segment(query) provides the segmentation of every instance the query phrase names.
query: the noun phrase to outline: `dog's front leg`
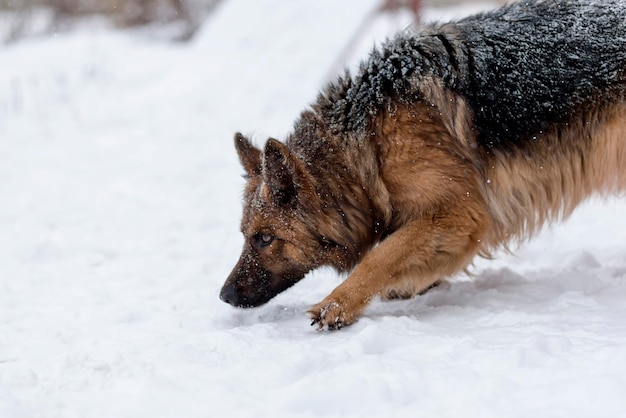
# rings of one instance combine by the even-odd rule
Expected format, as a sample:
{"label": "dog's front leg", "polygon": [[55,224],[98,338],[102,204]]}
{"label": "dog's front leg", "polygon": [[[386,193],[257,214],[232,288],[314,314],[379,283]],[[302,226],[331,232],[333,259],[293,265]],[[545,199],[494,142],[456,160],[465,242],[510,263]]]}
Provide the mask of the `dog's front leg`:
{"label": "dog's front leg", "polygon": [[312,325],[317,324],[319,329],[338,329],[355,321],[373,297],[409,277],[415,290],[424,290],[443,277],[453,274],[467,266],[480,247],[485,223],[470,214],[459,211],[455,214],[451,213],[414,220],[392,234],[367,254],[349,277],[321,302],[311,308]]}

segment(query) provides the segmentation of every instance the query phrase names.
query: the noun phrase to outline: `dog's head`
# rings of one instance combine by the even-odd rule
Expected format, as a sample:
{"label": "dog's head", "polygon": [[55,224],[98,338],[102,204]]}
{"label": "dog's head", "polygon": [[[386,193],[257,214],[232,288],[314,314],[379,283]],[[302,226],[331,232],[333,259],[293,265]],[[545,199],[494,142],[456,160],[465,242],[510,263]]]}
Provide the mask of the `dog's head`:
{"label": "dog's head", "polygon": [[324,263],[323,259],[332,252],[315,226],[315,210],[310,207],[320,200],[312,199],[316,194],[312,178],[307,171],[305,163],[299,159],[282,143],[270,138],[262,151],[256,148],[242,134],[235,134],[235,145],[241,162],[246,172],[247,182],[244,195],[244,206],[241,228],[245,241],[241,257],[223,286],[220,297],[223,301],[238,307],[254,307],[265,303],[303,278],[308,271]]}

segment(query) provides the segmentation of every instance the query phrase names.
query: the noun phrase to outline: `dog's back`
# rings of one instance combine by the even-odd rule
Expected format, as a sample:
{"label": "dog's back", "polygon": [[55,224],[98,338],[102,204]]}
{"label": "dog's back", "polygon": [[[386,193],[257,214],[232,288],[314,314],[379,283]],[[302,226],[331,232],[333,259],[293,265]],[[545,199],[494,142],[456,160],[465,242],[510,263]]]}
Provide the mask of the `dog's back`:
{"label": "dog's back", "polygon": [[558,121],[562,122],[600,103],[615,101],[626,96],[626,3],[622,0],[540,0],[518,2],[494,11],[469,17],[457,22],[429,25],[416,32],[409,28],[373,52],[353,80],[347,77],[328,88],[324,95],[330,100],[322,101],[332,128],[337,131],[367,130],[372,114],[377,114],[394,100],[409,104],[424,100],[424,86],[431,84],[433,79],[445,90],[454,92],[465,98],[473,112],[477,139],[485,147],[509,146],[531,138],[533,134]]}
{"label": "dog's back", "polygon": [[556,121],[565,122],[575,114],[586,111],[604,101],[610,102],[625,96],[626,86],[626,3],[622,0],[573,0],[567,1],[545,0],[534,2],[520,2],[487,14],[468,18],[458,23],[456,28],[467,46],[464,57],[458,60],[467,66],[466,77],[461,77],[450,87],[465,96],[475,113],[475,124],[479,131],[478,139],[483,145],[492,146],[528,139],[528,135],[543,130]]}

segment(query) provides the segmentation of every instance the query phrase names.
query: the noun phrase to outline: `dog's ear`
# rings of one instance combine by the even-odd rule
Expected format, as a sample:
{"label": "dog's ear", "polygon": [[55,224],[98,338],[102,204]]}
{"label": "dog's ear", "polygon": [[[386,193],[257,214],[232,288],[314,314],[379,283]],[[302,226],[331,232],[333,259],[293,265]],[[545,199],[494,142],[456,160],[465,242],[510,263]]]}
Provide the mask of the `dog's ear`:
{"label": "dog's ear", "polygon": [[275,139],[270,138],[266,143],[263,155],[262,170],[262,175],[263,179],[268,185],[272,191],[276,201],[282,204],[287,203],[294,199],[298,194],[302,190],[308,185],[307,180],[308,177],[302,161],[292,154],[286,145]]}
{"label": "dog's ear", "polygon": [[252,176],[259,175],[261,171],[261,151],[252,145],[250,141],[245,136],[238,132],[234,136],[235,147],[241,163],[245,170],[247,175],[251,177]]}

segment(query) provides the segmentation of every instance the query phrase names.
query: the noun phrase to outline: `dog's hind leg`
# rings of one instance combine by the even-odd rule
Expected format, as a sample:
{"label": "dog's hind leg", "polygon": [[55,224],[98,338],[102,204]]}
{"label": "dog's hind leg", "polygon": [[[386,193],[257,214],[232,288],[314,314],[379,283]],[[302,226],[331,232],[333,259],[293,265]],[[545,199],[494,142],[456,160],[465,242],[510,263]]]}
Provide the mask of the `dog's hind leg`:
{"label": "dog's hind leg", "polygon": [[442,279],[436,281],[427,287],[422,289],[415,287],[414,279],[412,277],[408,277],[398,283],[388,286],[383,289],[380,294],[381,298],[385,300],[396,300],[409,299],[415,296],[424,294],[434,288],[439,286],[442,282]]}
{"label": "dog's hind leg", "polygon": [[482,240],[486,227],[486,220],[463,207],[411,221],[393,233],[367,254],[350,276],[327,297],[309,310],[314,324],[321,328],[337,329],[354,322],[374,296],[379,295],[387,289],[400,288],[404,287],[406,279],[410,277],[412,286],[417,292],[427,289],[443,277],[451,275],[465,268],[480,249]]}

